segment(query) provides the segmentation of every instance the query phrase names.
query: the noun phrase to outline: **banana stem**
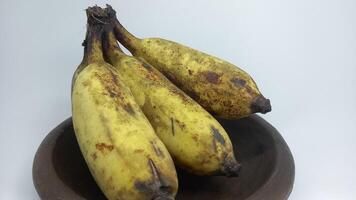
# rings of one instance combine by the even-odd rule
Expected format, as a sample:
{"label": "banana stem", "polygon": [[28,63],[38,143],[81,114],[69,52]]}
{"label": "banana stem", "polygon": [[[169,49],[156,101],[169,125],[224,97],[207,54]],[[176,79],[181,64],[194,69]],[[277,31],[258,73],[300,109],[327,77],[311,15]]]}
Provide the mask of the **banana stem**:
{"label": "banana stem", "polygon": [[124,27],[118,20],[116,16],[116,11],[109,5],[107,5],[106,11],[107,13],[110,17],[112,21],[112,23],[114,27],[114,33],[117,39],[118,40],[128,49],[132,52],[135,52],[141,39],[137,38],[124,28]]}
{"label": "banana stem", "polygon": [[85,65],[95,62],[100,62],[104,61],[102,46],[103,25],[108,24],[107,19],[108,18],[103,15],[104,11],[100,7],[94,6],[95,7],[90,7],[86,10],[87,18],[87,28],[86,37],[82,45],[84,46],[84,54],[82,64],[87,64]]}
{"label": "banana stem", "polygon": [[127,56],[122,50],[120,47],[114,34],[114,32],[112,24],[111,24],[107,26],[106,25],[103,36],[104,36],[103,41],[104,56],[109,62],[110,63],[117,62],[122,58],[126,56]]}
{"label": "banana stem", "polygon": [[84,42],[83,41],[84,51],[83,63],[90,64],[90,63],[104,61],[103,55],[102,51],[101,38],[102,31],[93,27],[88,26],[87,36]]}

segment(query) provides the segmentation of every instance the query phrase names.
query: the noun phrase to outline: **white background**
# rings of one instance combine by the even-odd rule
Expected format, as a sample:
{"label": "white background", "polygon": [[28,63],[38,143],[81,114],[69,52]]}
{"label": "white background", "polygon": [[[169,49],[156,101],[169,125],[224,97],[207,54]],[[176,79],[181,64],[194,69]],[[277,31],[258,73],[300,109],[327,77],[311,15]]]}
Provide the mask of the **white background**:
{"label": "white background", "polygon": [[[296,165],[296,176],[295,185],[290,200],[348,200],[355,199],[356,193],[356,62],[356,0],[214,0],[181,0],[177,1],[157,0],[144,1],[132,0],[116,0],[109,3],[117,10],[119,19],[131,32],[140,37],[158,36],[182,43],[225,59],[240,66],[252,75],[265,95],[271,99],[274,111],[263,116],[280,131],[289,145],[294,156]],[[31,172],[33,157],[38,146],[47,133],[59,123],[71,115],[70,102],[70,87],[72,74],[82,57],[81,43],[84,37],[86,17],[84,10],[87,6],[94,4],[103,5],[109,2],[68,0],[52,1],[45,0],[37,1],[14,0],[0,2],[0,179],[0,200],[34,200],[39,199],[33,186]]]}

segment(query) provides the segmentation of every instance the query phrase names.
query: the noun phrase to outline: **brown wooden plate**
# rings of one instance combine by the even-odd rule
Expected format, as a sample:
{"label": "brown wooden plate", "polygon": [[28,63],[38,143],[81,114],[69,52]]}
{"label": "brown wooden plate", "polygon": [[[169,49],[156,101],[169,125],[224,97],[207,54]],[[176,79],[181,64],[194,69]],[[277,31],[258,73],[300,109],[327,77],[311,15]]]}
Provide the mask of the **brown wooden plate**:
{"label": "brown wooden plate", "polygon": [[[286,143],[276,129],[263,119],[255,114],[253,116],[237,120],[225,120],[219,119],[219,121],[228,133],[234,146],[236,157],[242,162],[242,167],[239,178],[232,178],[212,176],[197,176],[190,174],[178,169],[179,183],[179,191],[176,198],[178,200],[287,200],[293,186],[295,171],[293,157]],[[73,200],[91,199],[96,200],[106,199],[96,184],[90,173],[82,156],[75,137],[71,118],[68,118],[48,134],[41,144],[35,156],[33,167],[33,179],[35,187],[41,199],[48,200],[56,199]]]}

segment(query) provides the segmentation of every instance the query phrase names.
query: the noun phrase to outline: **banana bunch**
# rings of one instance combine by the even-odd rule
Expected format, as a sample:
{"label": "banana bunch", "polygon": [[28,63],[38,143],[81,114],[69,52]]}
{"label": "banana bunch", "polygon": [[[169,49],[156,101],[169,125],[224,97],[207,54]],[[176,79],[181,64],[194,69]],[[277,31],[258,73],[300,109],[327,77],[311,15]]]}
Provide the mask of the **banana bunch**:
{"label": "banana bunch", "polygon": [[[128,32],[118,21],[114,9],[109,5],[104,9],[96,6],[87,8],[87,33],[84,43],[84,57],[74,74],[72,82],[72,109],[73,121],[76,137],[83,155],[91,173],[99,186],[109,200],[173,200],[178,190],[178,183],[175,165],[197,175],[212,175],[239,176],[240,164],[235,158],[232,144],[229,137],[224,129],[210,113],[227,118],[240,118],[256,112],[266,113],[271,110],[270,101],[262,96],[252,78],[245,72],[227,62],[173,42],[161,39],[138,39]],[[117,40],[130,50],[133,56],[129,56],[121,50]]]}

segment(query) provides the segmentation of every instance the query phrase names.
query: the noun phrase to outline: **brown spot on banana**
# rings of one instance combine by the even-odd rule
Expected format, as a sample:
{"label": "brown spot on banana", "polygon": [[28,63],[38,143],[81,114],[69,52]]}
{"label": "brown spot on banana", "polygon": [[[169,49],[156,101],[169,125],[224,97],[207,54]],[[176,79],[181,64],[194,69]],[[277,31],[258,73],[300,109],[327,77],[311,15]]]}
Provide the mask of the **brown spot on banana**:
{"label": "brown spot on banana", "polygon": [[182,122],[177,119],[175,119],[175,122],[178,124],[181,129],[184,129],[186,126],[187,125],[183,123],[185,122]]}
{"label": "brown spot on banana", "polygon": [[117,93],[113,90],[108,90],[109,95],[111,98],[115,98],[117,95]]}
{"label": "brown spot on banana", "polygon": [[[104,88],[105,88],[104,93],[104,94],[109,96],[114,99],[117,106],[117,107],[122,108],[123,106],[125,110],[125,102],[124,104],[125,99],[124,96],[121,91],[121,86],[118,79],[117,75],[110,69],[108,69],[109,73],[103,74],[94,73],[94,76],[102,83]],[[130,106],[128,106],[126,107],[128,112],[132,113],[130,110]]]}
{"label": "brown spot on banana", "polygon": [[198,134],[192,134],[192,139],[196,142],[198,142],[199,139]]}
{"label": "brown spot on banana", "polygon": [[118,84],[117,74],[116,76],[112,70],[108,70],[110,71],[111,79],[113,82],[113,84],[114,82],[117,86]]}
{"label": "brown spot on banana", "polygon": [[106,150],[110,152],[114,149],[114,146],[109,144],[103,143],[98,143],[95,145],[96,149],[98,149],[101,153],[102,151],[102,153]]}
{"label": "brown spot on banana", "polygon": [[145,151],[142,149],[138,149],[134,150],[134,153],[143,153]]}
{"label": "brown spot on banana", "polygon": [[146,78],[153,81],[157,81],[159,79],[155,74],[151,73],[147,73],[146,76]]}
{"label": "brown spot on banana", "polygon": [[124,105],[124,110],[131,115],[135,115],[136,114],[133,108],[130,103],[128,103]]}
{"label": "brown spot on banana", "polygon": [[95,161],[97,159],[97,155],[96,152],[91,155],[93,160]]}
{"label": "brown spot on banana", "polygon": [[117,86],[117,81],[116,77],[110,69],[110,77],[109,77],[106,75],[100,75],[98,72],[94,73],[94,76],[103,84],[108,95],[112,98],[114,98],[118,96],[119,94],[118,90],[116,90]]}
{"label": "brown spot on banana", "polygon": [[239,87],[245,87],[246,83],[246,81],[240,78],[235,77],[229,80],[233,83],[234,86]]}
{"label": "brown spot on banana", "polygon": [[86,87],[90,85],[91,83],[91,81],[90,80],[86,80],[82,82],[82,85]]}
{"label": "brown spot on banana", "polygon": [[221,81],[220,76],[221,78],[221,75],[216,73],[217,72],[208,71],[204,71],[202,72],[201,73],[201,74],[205,80],[209,82],[210,83],[215,84],[219,84]]}
{"label": "brown spot on banana", "polygon": [[[108,119],[102,114],[99,116],[103,126],[104,126],[105,130],[105,133],[111,144],[115,144],[115,142],[112,136],[112,133],[110,128],[107,123],[109,123]],[[118,148],[114,148],[114,146],[112,145],[115,150],[117,154],[117,156],[118,156],[126,163],[125,157],[123,156],[122,155],[122,154]]]}
{"label": "brown spot on banana", "polygon": [[211,159],[203,159],[200,163],[202,166],[210,164],[212,162]]}

